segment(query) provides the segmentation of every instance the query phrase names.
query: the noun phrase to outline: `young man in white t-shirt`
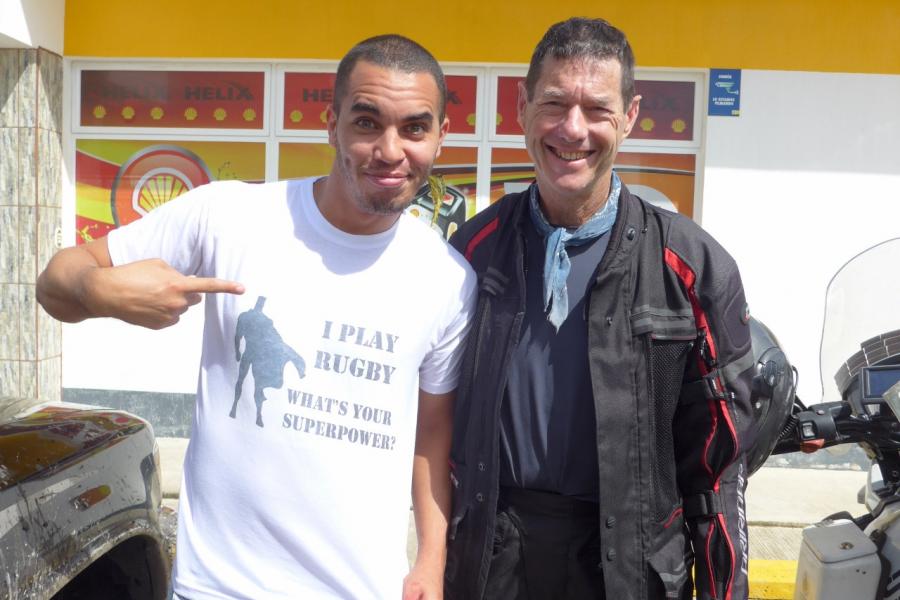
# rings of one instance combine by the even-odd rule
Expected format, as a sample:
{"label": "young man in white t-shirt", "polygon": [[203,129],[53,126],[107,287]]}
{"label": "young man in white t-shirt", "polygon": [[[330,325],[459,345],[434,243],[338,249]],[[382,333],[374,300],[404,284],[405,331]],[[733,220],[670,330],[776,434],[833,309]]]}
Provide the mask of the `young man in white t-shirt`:
{"label": "young man in white t-shirt", "polygon": [[[328,177],[257,185],[229,181],[202,186],[105,238],[58,253],[38,280],[38,299],[50,314],[69,323],[105,315],[150,328],[169,327],[206,292],[207,298],[198,397],[181,496],[174,592],[180,598],[379,598],[412,600],[441,599],[450,483],[448,461],[453,399],[463,341],[475,298],[475,277],[465,261],[428,228],[403,212],[427,177],[448,128],[445,83],[439,65],[422,46],[399,36],[378,36],[356,45],[340,63],[327,128],[337,155]],[[420,551],[411,571],[404,562],[410,478]]]}

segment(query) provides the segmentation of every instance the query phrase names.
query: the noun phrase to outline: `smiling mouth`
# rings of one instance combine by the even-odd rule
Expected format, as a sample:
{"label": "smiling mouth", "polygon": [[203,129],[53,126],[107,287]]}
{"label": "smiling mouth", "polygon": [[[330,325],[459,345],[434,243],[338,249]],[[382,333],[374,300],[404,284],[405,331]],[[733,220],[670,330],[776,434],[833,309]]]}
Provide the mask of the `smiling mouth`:
{"label": "smiling mouth", "polygon": [[584,159],[593,154],[593,151],[563,152],[551,146],[547,146],[555,156],[565,161],[571,162]]}
{"label": "smiling mouth", "polygon": [[377,173],[368,173],[367,176],[373,182],[380,186],[387,187],[398,187],[407,181],[407,175],[403,174],[385,173],[387,174]]}

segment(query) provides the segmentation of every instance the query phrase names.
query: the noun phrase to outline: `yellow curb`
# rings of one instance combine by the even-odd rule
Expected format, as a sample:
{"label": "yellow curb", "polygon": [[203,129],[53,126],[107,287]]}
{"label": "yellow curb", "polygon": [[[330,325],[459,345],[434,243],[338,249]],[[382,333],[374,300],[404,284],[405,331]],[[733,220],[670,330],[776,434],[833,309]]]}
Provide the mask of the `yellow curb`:
{"label": "yellow curb", "polygon": [[794,596],[795,581],[797,568],[797,560],[767,560],[758,559],[749,561],[749,597],[756,600],[792,600]]}

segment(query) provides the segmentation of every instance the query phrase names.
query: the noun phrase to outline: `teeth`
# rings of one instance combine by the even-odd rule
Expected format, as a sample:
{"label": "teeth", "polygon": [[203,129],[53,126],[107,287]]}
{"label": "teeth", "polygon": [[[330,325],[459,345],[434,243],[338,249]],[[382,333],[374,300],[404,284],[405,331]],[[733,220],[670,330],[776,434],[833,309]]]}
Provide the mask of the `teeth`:
{"label": "teeth", "polygon": [[564,152],[556,150],[555,153],[557,156],[565,160],[572,161],[582,159],[587,157],[591,152]]}

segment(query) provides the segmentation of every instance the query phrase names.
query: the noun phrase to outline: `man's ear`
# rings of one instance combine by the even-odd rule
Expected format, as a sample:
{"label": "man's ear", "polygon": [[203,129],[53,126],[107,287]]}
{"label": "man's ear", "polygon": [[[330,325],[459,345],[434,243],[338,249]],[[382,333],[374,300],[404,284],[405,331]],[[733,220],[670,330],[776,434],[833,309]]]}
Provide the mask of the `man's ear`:
{"label": "man's ear", "polygon": [[439,144],[435,156],[435,158],[439,157],[441,152],[442,145],[444,141],[449,130],[449,126],[450,122],[449,117],[445,116],[443,121],[440,126],[439,132]]}
{"label": "man's ear", "polygon": [[517,121],[522,129],[525,132],[525,111],[528,101],[528,96],[524,81],[520,81],[518,84],[517,113]]}
{"label": "man's ear", "polygon": [[626,119],[624,131],[624,136],[627,137],[630,133],[637,120],[639,113],[639,105],[642,98],[640,95],[636,95],[632,100],[627,112],[625,113]]}
{"label": "man's ear", "polygon": [[329,144],[334,147],[336,143],[337,114],[335,111],[333,103],[326,106],[326,120]]}

